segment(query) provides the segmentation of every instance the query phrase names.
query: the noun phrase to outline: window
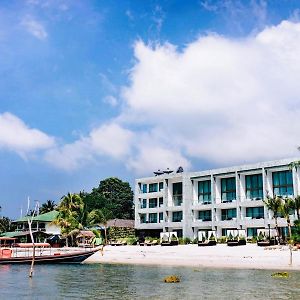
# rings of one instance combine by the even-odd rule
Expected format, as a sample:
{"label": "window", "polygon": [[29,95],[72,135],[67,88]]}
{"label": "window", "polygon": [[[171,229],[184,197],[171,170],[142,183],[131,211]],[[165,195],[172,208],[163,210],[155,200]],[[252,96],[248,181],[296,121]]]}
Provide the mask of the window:
{"label": "window", "polygon": [[246,217],[250,217],[254,219],[256,218],[257,219],[264,218],[264,207],[249,207],[247,208],[246,209]]}
{"label": "window", "polygon": [[149,201],[149,208],[156,208],[157,206],[157,198],[150,198]]}
{"label": "window", "polygon": [[247,237],[257,237],[257,229],[259,228],[247,228]]}
{"label": "window", "polygon": [[177,211],[179,212],[173,212],[172,215],[172,222],[181,222],[183,217],[182,215],[182,211]]}
{"label": "window", "polygon": [[207,181],[202,181],[198,182],[198,197],[199,203],[208,204],[212,203],[211,202],[211,181],[209,180],[205,180]]}
{"label": "window", "polygon": [[159,185],[159,191],[163,190],[164,185],[163,182],[160,182]]}
{"label": "window", "polygon": [[157,192],[158,190],[158,183],[151,183],[153,184],[149,184],[149,193]]}
{"label": "window", "polygon": [[157,213],[149,213],[149,223],[157,223]]}
{"label": "window", "polygon": [[163,216],[163,212],[160,212],[159,215],[159,222],[163,222],[164,218]]}
{"label": "window", "polygon": [[207,210],[205,211],[199,211],[198,218],[199,220],[206,221],[211,221],[212,217],[211,219],[211,210]]}
{"label": "window", "polygon": [[147,193],[147,184],[143,184],[142,187],[142,193]]}
{"label": "window", "polygon": [[142,199],[141,202],[141,209],[147,208],[147,199]]}
{"label": "window", "polygon": [[289,196],[293,195],[293,184],[292,171],[288,170],[289,171],[284,171],[274,172],[272,173],[273,185],[273,191],[274,195],[283,196]]}
{"label": "window", "polygon": [[160,197],[159,200],[159,205],[160,207],[163,206],[163,197]]}
{"label": "window", "polygon": [[236,210],[235,208],[233,209],[225,209],[221,210],[221,218],[222,222],[224,220],[233,220],[231,219],[236,218]]}
{"label": "window", "polygon": [[146,214],[140,214],[140,223],[146,223]]}
{"label": "window", "polygon": [[173,196],[174,206],[180,206],[182,203],[182,182],[177,182],[179,183],[173,183]]}
{"label": "window", "polygon": [[262,174],[256,174],[254,175],[246,175],[245,179],[246,183],[246,198],[248,199],[252,199],[257,198],[255,199],[259,200],[263,198],[263,185]]}
{"label": "window", "polygon": [[235,177],[231,177],[229,178],[222,178],[221,181],[221,198],[222,202],[231,202],[236,199],[236,184]]}

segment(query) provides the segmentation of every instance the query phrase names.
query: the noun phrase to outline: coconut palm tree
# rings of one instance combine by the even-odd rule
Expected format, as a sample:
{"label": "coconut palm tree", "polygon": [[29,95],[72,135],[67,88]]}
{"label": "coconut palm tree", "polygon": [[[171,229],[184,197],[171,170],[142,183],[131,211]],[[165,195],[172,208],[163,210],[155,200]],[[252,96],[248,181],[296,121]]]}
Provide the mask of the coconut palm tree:
{"label": "coconut palm tree", "polygon": [[291,228],[291,224],[290,215],[294,215],[295,203],[294,199],[290,198],[284,198],[282,202],[282,204],[280,208],[280,211],[284,218],[286,219],[288,227],[289,244],[290,254],[290,266],[292,263],[292,241],[291,239],[292,235]]}
{"label": "coconut palm tree", "polygon": [[298,195],[298,196],[294,198],[294,207],[296,211],[298,221],[299,219],[300,221],[300,195]]}
{"label": "coconut palm tree", "polygon": [[107,223],[110,218],[112,218],[112,216],[111,212],[105,209],[93,209],[88,215],[87,219],[87,223],[91,226],[96,225],[100,225],[100,224],[104,226],[104,232],[105,244],[107,244]]}
{"label": "coconut palm tree", "polygon": [[278,222],[278,218],[280,213],[282,202],[282,197],[280,196],[275,195],[274,197],[270,197],[268,194],[265,200],[263,200],[263,201],[267,208],[269,210],[273,212],[273,217],[275,221],[275,227],[278,238],[279,237]]}
{"label": "coconut palm tree", "polygon": [[71,237],[71,244],[73,245],[74,241],[74,237],[75,237],[79,230],[83,228],[84,224],[82,224],[84,219],[83,214],[84,208],[84,204],[82,198],[77,194],[68,193],[68,194],[62,197],[57,209],[59,213],[57,217],[53,222],[56,225],[60,226],[62,235],[66,238],[66,243],[68,247],[68,238]]}
{"label": "coconut palm tree", "polygon": [[41,214],[53,211],[54,210],[56,206],[54,201],[52,200],[47,200],[46,202],[41,205],[39,212]]}

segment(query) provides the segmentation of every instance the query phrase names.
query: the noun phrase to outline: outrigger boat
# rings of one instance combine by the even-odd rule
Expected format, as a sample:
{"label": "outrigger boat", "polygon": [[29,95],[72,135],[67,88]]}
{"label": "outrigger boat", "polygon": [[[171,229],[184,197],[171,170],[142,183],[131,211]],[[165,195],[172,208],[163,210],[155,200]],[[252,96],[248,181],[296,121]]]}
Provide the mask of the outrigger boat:
{"label": "outrigger boat", "polygon": [[[72,251],[62,252],[64,251],[59,252],[58,249],[54,249],[50,248],[50,244],[46,243],[20,243],[16,244],[12,243],[14,239],[12,238],[5,238],[1,237],[0,240],[0,264],[31,264],[33,259],[35,264],[46,264],[69,263],[80,263],[101,249],[101,247],[98,247],[90,249]],[[1,248],[1,242],[3,242],[4,246],[5,247]]]}

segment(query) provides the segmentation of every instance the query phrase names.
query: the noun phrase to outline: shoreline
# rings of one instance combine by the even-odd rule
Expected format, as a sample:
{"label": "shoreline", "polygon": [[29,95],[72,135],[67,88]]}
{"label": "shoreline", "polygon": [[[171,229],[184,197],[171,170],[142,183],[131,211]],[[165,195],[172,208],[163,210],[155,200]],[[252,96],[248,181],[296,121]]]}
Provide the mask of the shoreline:
{"label": "shoreline", "polygon": [[293,251],[293,263],[291,267],[289,264],[289,251],[287,246],[283,246],[275,248],[259,247],[255,245],[248,244],[244,246],[229,247],[223,243],[216,246],[206,247],[198,247],[197,245],[161,246],[104,246],[103,257],[99,251],[87,259],[84,263],[117,264],[155,266],[182,267],[228,269],[248,269],[271,270],[300,271],[300,251]]}

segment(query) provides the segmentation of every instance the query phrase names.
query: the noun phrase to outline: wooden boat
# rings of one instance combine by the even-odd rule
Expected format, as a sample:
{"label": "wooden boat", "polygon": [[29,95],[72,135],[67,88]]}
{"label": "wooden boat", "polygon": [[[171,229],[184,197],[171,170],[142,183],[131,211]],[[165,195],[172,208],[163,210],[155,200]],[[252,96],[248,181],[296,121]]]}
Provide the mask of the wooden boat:
{"label": "wooden boat", "polygon": [[[35,243],[33,248],[33,243],[20,244],[15,244],[13,248],[0,248],[0,264],[31,264],[33,257],[32,253],[35,252],[34,261],[35,264],[47,264],[70,263],[80,263],[101,249],[101,247],[95,248],[62,253],[57,251],[57,249],[51,254],[43,254],[45,248],[51,245],[47,243]],[[20,251],[22,253],[20,256]]]}

